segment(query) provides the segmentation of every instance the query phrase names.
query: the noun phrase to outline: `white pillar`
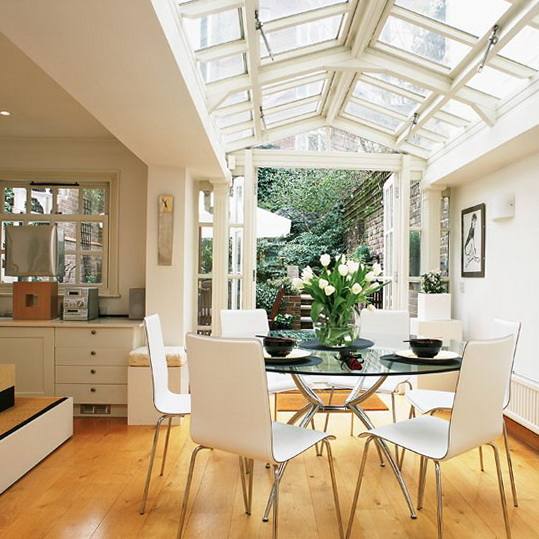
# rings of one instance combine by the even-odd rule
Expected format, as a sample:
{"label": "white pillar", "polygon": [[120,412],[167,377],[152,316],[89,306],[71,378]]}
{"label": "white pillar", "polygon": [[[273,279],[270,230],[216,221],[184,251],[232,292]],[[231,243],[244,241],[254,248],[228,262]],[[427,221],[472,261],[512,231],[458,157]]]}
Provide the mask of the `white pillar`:
{"label": "white pillar", "polygon": [[229,182],[224,180],[210,180],[213,185],[214,198],[213,231],[212,293],[212,335],[220,335],[220,324],[219,315],[221,310],[227,308],[228,300],[227,280],[228,270],[229,228]]}
{"label": "white pillar", "polygon": [[444,187],[432,186],[426,186],[422,188],[421,250],[421,273],[440,269],[440,253],[441,231],[440,219],[441,217],[441,194]]}
{"label": "white pillar", "polygon": [[[183,345],[184,335],[191,327],[191,317],[186,318],[186,305],[192,305],[192,298],[189,291],[192,290],[192,272],[186,271],[186,264],[193,263],[194,255],[192,241],[187,241],[192,233],[191,213],[185,209],[193,207],[191,178],[184,168],[150,165],[148,169],[147,196],[146,253],[146,314],[156,313],[160,315],[165,343],[169,345]],[[158,203],[159,195],[172,195],[174,199],[173,224],[173,251],[172,264],[168,266],[158,266]]]}
{"label": "white pillar", "polygon": [[396,309],[400,309],[407,310],[409,302],[409,292],[408,288],[409,274],[409,231],[410,209],[410,190],[411,172],[410,155],[403,155],[402,160],[402,167],[398,176],[397,189],[397,201],[398,209],[396,213],[398,217],[396,225],[395,241],[397,241],[397,257],[396,261],[397,279]]}
{"label": "white pillar", "polygon": [[252,150],[246,150],[244,154],[244,226],[243,249],[243,308],[247,309],[251,309],[255,308],[256,302],[256,283],[255,279],[256,263],[256,251],[257,247],[256,236],[257,187],[257,182],[256,169],[253,164],[252,154]]}

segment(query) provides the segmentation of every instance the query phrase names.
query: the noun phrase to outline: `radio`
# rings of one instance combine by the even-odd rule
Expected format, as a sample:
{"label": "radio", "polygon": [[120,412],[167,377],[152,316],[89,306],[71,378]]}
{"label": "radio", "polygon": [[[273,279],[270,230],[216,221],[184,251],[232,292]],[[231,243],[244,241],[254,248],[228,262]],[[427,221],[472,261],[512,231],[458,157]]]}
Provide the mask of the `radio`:
{"label": "radio", "polygon": [[65,288],[63,307],[63,320],[91,320],[99,317],[98,296],[98,288],[74,288]]}

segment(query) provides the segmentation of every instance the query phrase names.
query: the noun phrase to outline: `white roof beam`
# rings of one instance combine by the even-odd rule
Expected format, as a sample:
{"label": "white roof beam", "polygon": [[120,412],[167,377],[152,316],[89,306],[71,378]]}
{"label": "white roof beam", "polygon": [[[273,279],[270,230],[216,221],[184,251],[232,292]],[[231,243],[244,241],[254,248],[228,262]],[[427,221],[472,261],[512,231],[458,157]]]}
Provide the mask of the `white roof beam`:
{"label": "white roof beam", "polygon": [[177,8],[179,15],[189,18],[197,18],[206,16],[223,11],[243,7],[243,0],[198,0],[178,5]]}
{"label": "white roof beam", "polygon": [[258,0],[245,0],[245,5],[242,11],[243,15],[243,23],[247,42],[249,46],[246,56],[249,78],[251,86],[251,100],[253,107],[253,116],[254,122],[255,138],[260,139],[262,136],[263,125],[261,116],[262,114],[262,98],[261,85],[259,79],[259,64],[260,60],[259,37],[256,27],[256,22],[255,13],[258,9]]}
{"label": "white roof beam", "polygon": [[195,51],[195,56],[197,61],[205,62],[244,53],[248,50],[247,42],[243,39],[217,45]]}
{"label": "white roof beam", "polygon": [[242,102],[226,106],[215,110],[213,114],[214,116],[218,116],[220,117],[243,112],[247,110],[252,110],[252,104],[250,100],[247,100]]}
{"label": "white roof beam", "polygon": [[447,111],[438,110],[434,115],[435,118],[445,122],[456,127],[466,127],[470,122],[467,120],[451,113],[445,112]]}
{"label": "white roof beam", "polygon": [[[386,0],[373,0],[366,2],[360,2],[357,8],[350,26],[350,35],[354,35],[351,45],[351,57],[356,58],[362,53],[367,46],[370,38],[387,4]],[[336,73],[334,78],[333,87],[328,95],[328,100],[326,116],[329,122],[335,121],[345,103],[355,77],[355,73]]]}
{"label": "white roof beam", "polygon": [[343,14],[347,12],[349,8],[349,3],[340,3],[306,11],[285,17],[263,22],[263,26],[264,32],[268,33],[284,29],[330,17]]}
{"label": "white roof beam", "polygon": [[352,95],[349,99],[349,102],[353,102],[364,107],[384,115],[397,119],[401,121],[406,121],[408,118],[408,116],[390,109],[378,104],[369,101],[361,98],[356,97]]}
{"label": "white roof beam", "polygon": [[295,88],[323,80],[327,80],[328,76],[326,71],[322,73],[318,73],[313,75],[290,80],[290,81],[278,83],[274,85],[262,87],[263,94],[271,94],[280,92],[289,89]]}
{"label": "white roof beam", "polygon": [[330,125],[333,127],[347,131],[355,135],[360,136],[393,149],[395,148],[395,137],[391,134],[385,132],[358,119],[350,119],[339,115]]}
{"label": "white roof beam", "polygon": [[530,67],[498,55],[496,55],[489,59],[488,64],[491,67],[515,77],[524,79],[533,77],[538,71]]}
{"label": "white roof beam", "polygon": [[492,127],[495,123],[497,119],[497,113],[496,109],[492,109],[483,107],[477,104],[470,104],[471,108],[475,111],[486,124]]}
{"label": "white roof beam", "polygon": [[246,74],[207,84],[207,95],[208,109],[212,112],[230,95],[237,93],[241,91],[250,90],[250,76]]}
{"label": "white roof beam", "polygon": [[469,46],[474,46],[478,40],[477,36],[466,32],[438,21],[422,15],[415,12],[399,6],[394,6],[391,10],[390,15],[412,24],[426,29],[458,42],[462,43]]}
{"label": "white roof beam", "polygon": [[[270,124],[266,129],[265,134],[272,131],[277,129],[284,128],[283,129],[292,125],[296,126],[301,124],[306,125],[305,122],[313,118],[321,118],[320,114],[316,111],[314,112],[308,113],[288,118],[284,120]],[[268,140],[265,135],[263,142]],[[304,127],[303,132],[309,129]]]}
{"label": "white roof beam", "polygon": [[320,101],[320,94],[312,96],[298,99],[269,108],[265,108],[264,111],[265,114],[271,114],[285,110]]}
{"label": "white roof beam", "polygon": [[253,120],[249,120],[244,122],[239,123],[223,128],[221,128],[221,132],[226,135],[242,131],[253,128]]}
{"label": "white roof beam", "polygon": [[377,78],[364,74],[363,74],[357,79],[374,86],[386,90],[397,95],[399,95],[413,101],[420,103],[426,100],[424,96],[416,93],[405,88],[400,87]]}

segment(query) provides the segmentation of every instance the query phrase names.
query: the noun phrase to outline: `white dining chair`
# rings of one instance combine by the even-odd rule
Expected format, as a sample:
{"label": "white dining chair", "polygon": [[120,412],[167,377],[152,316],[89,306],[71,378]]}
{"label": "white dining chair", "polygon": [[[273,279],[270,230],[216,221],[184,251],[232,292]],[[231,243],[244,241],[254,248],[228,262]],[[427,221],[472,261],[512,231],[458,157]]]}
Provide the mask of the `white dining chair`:
{"label": "white dining chair", "polygon": [[[264,309],[247,309],[243,310],[221,310],[220,314],[221,328],[221,336],[229,338],[254,338],[258,335],[269,335],[270,329],[267,314]],[[274,419],[277,420],[277,393],[290,391],[298,389],[290,375],[271,372],[267,372],[268,392],[274,396]]]}
{"label": "white dining chair", "polygon": [[[411,415],[414,416],[418,412],[422,414],[432,414],[438,411],[451,410],[454,402],[455,393],[450,391],[441,391],[425,389],[414,389],[406,393],[406,397],[411,406]],[[510,335],[513,339],[513,357],[515,357],[521,329],[521,322],[509,321],[501,319],[494,319],[492,323],[492,337],[504,337]],[[503,431],[504,443],[514,506],[518,508],[518,501],[510,448],[505,422],[503,422]],[[511,396],[510,390],[511,388],[510,378],[509,377],[503,407],[505,410],[509,404]],[[480,464],[481,470],[484,470],[482,449],[479,446]]]}
{"label": "white dining chair", "polygon": [[273,538],[277,537],[278,521],[279,487],[287,462],[320,442],[326,447],[340,537],[342,537],[342,526],[339,501],[329,440],[335,438],[325,433],[271,421],[271,417],[263,351],[260,341],[253,339],[229,339],[188,334],[186,339],[192,397],[191,436],[197,446],[192,453],[182,506],[178,531],[178,538],[182,537],[187,511],[189,494],[197,454],[203,449],[217,449],[238,455],[246,515],[251,513],[253,466],[253,460],[259,460],[272,463],[274,470],[274,478],[272,490],[273,512]]}
{"label": "white dining chair", "polygon": [[513,337],[509,336],[499,339],[469,342],[465,347],[454,400],[450,421],[429,415],[425,415],[376,428],[360,435],[367,438],[364,449],[347,529],[347,539],[351,533],[369,447],[373,440],[380,440],[392,443],[421,456],[418,496],[418,509],[422,509],[428,460],[434,461],[436,477],[437,503],[437,521],[438,539],[443,535],[443,517],[441,471],[441,463],[482,445],[488,445],[492,447],[495,459],[502,507],[507,538],[511,536],[498,450],[494,440],[503,432],[503,420],[502,413],[508,380],[511,374],[513,359]]}
{"label": "white dining chair", "polygon": [[191,402],[190,395],[175,393],[169,390],[168,377],[168,369],[159,315],[154,314],[144,317],[144,323],[148,347],[152,377],[154,406],[160,414],[156,423],[141,506],[139,510],[140,514],[144,514],[147,500],[161,424],[166,418],[168,421],[165,443],[160,473],[161,477],[164,472],[170,435],[172,419],[190,414],[191,408]]}
{"label": "white dining chair", "polygon": [[[360,337],[374,341],[376,347],[392,349],[406,348],[408,346],[402,342],[410,338],[410,320],[408,311],[392,310],[374,310],[362,309],[360,315]],[[340,389],[352,389],[360,385],[363,390],[367,390],[377,381],[377,377],[360,376],[334,376],[326,377],[325,381],[333,390]],[[391,410],[394,423],[396,420],[395,396],[399,391],[402,384],[407,384],[411,390],[413,386],[409,376],[389,376],[377,391],[383,393],[389,393],[391,397]],[[354,415],[352,414],[351,434],[353,434],[353,427]]]}

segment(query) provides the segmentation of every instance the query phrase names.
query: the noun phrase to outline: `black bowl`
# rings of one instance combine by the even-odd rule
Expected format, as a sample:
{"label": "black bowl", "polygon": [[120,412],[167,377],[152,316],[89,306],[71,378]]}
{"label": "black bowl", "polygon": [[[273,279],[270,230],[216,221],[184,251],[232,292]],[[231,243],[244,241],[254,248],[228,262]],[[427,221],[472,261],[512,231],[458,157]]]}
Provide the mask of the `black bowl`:
{"label": "black bowl", "polygon": [[295,346],[296,342],[294,339],[283,337],[278,337],[266,336],[263,340],[263,344],[266,351],[270,356],[275,357],[284,357],[288,355],[292,350]]}
{"label": "black bowl", "polygon": [[442,340],[436,339],[410,339],[408,342],[410,343],[410,347],[413,352],[417,357],[426,358],[433,358],[439,353],[442,346]]}

